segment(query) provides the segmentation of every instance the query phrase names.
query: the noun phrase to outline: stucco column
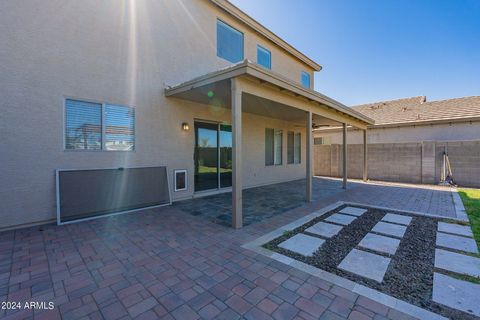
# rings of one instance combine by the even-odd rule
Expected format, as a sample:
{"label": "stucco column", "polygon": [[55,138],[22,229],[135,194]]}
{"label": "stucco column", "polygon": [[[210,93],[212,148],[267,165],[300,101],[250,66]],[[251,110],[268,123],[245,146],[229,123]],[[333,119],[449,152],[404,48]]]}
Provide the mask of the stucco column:
{"label": "stucco column", "polygon": [[231,81],[231,89],[232,135],[232,227],[236,229],[241,228],[243,223],[242,200],[243,202],[242,195],[242,92],[238,85],[237,81],[234,77]]}
{"label": "stucco column", "polygon": [[367,129],[363,130],[363,180],[365,183],[368,179],[368,154],[367,135]]}
{"label": "stucco column", "polygon": [[342,147],[343,150],[342,155],[343,153],[342,162],[343,168],[342,172],[343,178],[342,188],[345,189],[347,188],[347,124],[345,123],[343,123],[343,143]]}
{"label": "stucco column", "polygon": [[307,115],[306,141],[306,201],[311,203],[312,199],[312,186],[313,164],[313,141],[312,132],[312,112],[308,112]]}

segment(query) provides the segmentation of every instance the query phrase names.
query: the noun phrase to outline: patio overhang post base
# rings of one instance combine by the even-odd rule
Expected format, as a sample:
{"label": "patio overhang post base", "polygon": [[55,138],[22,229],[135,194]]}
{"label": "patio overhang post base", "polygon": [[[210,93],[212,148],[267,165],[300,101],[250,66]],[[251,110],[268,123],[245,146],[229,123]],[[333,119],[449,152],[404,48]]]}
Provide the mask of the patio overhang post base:
{"label": "patio overhang post base", "polygon": [[236,78],[231,78],[231,95],[232,137],[232,227],[236,229],[241,228],[243,224],[242,200],[242,92],[239,86]]}
{"label": "patio overhang post base", "polygon": [[312,124],[312,113],[311,111],[307,113],[307,122],[306,135],[307,133],[306,140],[306,201],[311,203],[312,199],[312,184],[313,168],[312,170],[313,162],[313,152],[312,147],[313,149]]}
{"label": "patio overhang post base", "polygon": [[363,130],[363,180],[365,183],[368,179],[368,155],[367,136],[367,129]]}
{"label": "patio overhang post base", "polygon": [[342,162],[343,168],[342,172],[343,176],[343,180],[342,187],[343,189],[347,189],[347,124],[345,123],[343,123],[343,141],[342,150],[343,150],[342,154],[343,158],[342,156],[343,161]]}

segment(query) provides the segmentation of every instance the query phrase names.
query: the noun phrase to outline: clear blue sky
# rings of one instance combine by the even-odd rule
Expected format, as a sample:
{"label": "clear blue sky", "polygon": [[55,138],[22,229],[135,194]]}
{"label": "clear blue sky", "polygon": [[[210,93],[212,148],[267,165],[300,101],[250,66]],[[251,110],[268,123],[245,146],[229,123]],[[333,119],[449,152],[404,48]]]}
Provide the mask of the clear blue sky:
{"label": "clear blue sky", "polygon": [[426,95],[428,100],[435,100],[474,95],[480,95],[480,0],[300,0],[230,0],[237,6],[298,49],[323,66],[323,70],[315,75],[316,90],[349,105],[421,95]]}

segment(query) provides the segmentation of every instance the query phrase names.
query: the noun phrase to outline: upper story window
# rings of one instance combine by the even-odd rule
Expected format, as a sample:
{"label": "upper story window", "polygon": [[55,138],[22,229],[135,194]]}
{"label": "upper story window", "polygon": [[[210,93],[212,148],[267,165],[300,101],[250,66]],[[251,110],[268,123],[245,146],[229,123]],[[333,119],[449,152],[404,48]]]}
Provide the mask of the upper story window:
{"label": "upper story window", "polygon": [[301,83],[304,87],[308,88],[312,87],[311,86],[310,74],[304,71],[302,71],[301,76]]}
{"label": "upper story window", "polygon": [[239,31],[220,20],[217,20],[217,56],[227,60],[233,63],[236,63],[244,59],[244,38],[243,34]]}
{"label": "upper story window", "polygon": [[262,66],[268,69],[271,69],[271,52],[267,49],[259,45],[257,45],[257,63]]}
{"label": "upper story window", "polygon": [[65,105],[65,149],[70,150],[114,150],[121,151],[134,150],[135,138],[135,113],[133,108],[122,106],[96,103],[67,99]]}

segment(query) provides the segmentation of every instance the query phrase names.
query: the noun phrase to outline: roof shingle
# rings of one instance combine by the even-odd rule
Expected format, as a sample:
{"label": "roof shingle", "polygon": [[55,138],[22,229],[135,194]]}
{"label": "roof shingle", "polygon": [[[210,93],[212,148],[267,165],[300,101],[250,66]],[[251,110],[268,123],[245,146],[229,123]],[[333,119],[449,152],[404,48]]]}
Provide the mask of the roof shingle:
{"label": "roof shingle", "polygon": [[462,119],[467,118],[480,117],[480,96],[475,96],[460,98],[427,102],[425,96],[418,96],[409,98],[372,103],[354,106],[351,108],[375,120],[375,125],[380,125],[402,123],[412,123],[416,122],[455,119]]}

